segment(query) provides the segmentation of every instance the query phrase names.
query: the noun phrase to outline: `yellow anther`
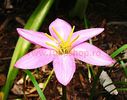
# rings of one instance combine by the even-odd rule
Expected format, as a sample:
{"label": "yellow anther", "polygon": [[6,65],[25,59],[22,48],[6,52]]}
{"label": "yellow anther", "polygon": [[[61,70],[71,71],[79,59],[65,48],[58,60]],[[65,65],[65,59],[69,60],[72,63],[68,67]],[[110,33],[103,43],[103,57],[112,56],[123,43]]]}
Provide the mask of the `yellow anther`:
{"label": "yellow anther", "polygon": [[79,35],[71,41],[70,45],[72,45],[79,37]]}
{"label": "yellow anther", "polygon": [[68,42],[70,41],[74,31],[75,27],[74,25],[67,39],[67,43]]}
{"label": "yellow anther", "polygon": [[69,35],[68,36],[67,40],[64,40],[64,37],[63,39],[54,27],[52,27],[52,29],[55,33],[58,38],[59,38],[60,42],[58,41],[57,40],[46,33],[45,36],[49,38],[49,39],[54,41],[55,40],[58,44],[58,46],[55,45],[49,42],[46,42],[47,45],[55,49],[58,54],[67,54],[71,51],[72,47],[72,45],[79,37],[79,35],[77,36],[72,40],[73,33],[75,28],[75,27],[74,25]]}
{"label": "yellow anther", "polygon": [[65,41],[64,40],[56,30],[53,26],[52,28],[53,30],[57,36],[61,41]]}
{"label": "yellow anther", "polygon": [[50,40],[57,41],[56,39],[46,33],[45,32],[45,36],[49,38]]}
{"label": "yellow anther", "polygon": [[47,45],[52,47],[56,50],[58,50],[60,49],[56,46],[48,42],[46,42]]}

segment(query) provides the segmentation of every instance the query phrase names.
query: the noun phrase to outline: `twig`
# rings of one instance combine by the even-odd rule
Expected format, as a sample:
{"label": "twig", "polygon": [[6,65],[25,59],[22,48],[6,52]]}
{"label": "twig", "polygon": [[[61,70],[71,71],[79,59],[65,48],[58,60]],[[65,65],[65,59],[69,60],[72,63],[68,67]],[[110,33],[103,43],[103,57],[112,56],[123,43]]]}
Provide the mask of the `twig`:
{"label": "twig", "polygon": [[10,57],[3,57],[5,58],[0,58],[0,60],[10,60],[12,58]]}
{"label": "twig", "polygon": [[7,25],[12,18],[13,17],[8,18],[10,17],[6,18],[6,19],[2,24],[0,27],[0,31],[2,31]]}
{"label": "twig", "polygon": [[25,21],[21,18],[19,17],[17,17],[15,18],[17,22],[23,26],[25,25]]}
{"label": "twig", "polygon": [[11,5],[11,0],[5,0],[4,3],[5,8],[8,9],[12,9],[13,7],[12,3]]}

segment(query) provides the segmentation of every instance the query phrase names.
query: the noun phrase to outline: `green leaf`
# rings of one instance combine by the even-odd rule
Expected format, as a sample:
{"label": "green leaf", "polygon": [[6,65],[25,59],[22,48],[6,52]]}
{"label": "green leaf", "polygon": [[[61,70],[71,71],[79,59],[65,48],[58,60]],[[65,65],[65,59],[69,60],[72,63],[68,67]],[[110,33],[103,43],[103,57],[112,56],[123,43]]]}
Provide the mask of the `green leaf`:
{"label": "green leaf", "polygon": [[127,91],[127,88],[117,88],[118,91]]}
{"label": "green leaf", "polygon": [[38,93],[41,99],[42,100],[46,100],[46,99],[42,91],[39,86],[39,85],[36,80],[32,74],[29,70],[27,70],[25,71],[31,80],[37,90]]}
{"label": "green leaf", "polygon": [[83,19],[84,16],[86,12],[89,0],[76,0],[75,6],[73,8],[69,15],[72,17],[76,17],[74,16],[81,18],[79,19]]}
{"label": "green leaf", "polygon": [[[10,65],[9,70],[7,77],[7,79],[5,85],[2,89],[2,91],[4,95],[4,100],[7,100],[8,95],[11,87],[12,87],[14,81],[18,73],[18,69],[14,68],[14,65],[18,59],[24,55],[29,49],[30,47],[30,43],[26,40],[20,37],[21,38],[19,38],[14,51]],[[54,0],[42,0],[38,6],[30,17],[26,25],[25,26],[26,29],[38,30],[39,29],[47,14],[52,5]]]}
{"label": "green leaf", "polygon": [[127,68],[124,62],[121,60],[120,62],[123,69],[126,77],[127,77]]}
{"label": "green leaf", "polygon": [[114,58],[123,51],[127,49],[127,44],[125,44],[122,46],[110,55],[112,56],[110,57]]}

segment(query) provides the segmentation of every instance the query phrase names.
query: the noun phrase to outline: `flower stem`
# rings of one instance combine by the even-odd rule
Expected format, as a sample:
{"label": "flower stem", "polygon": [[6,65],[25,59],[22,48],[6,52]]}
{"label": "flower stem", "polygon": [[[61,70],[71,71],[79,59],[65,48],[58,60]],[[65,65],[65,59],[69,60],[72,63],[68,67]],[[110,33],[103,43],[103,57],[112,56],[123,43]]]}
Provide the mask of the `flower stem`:
{"label": "flower stem", "polygon": [[62,100],[67,100],[66,91],[66,86],[62,85]]}

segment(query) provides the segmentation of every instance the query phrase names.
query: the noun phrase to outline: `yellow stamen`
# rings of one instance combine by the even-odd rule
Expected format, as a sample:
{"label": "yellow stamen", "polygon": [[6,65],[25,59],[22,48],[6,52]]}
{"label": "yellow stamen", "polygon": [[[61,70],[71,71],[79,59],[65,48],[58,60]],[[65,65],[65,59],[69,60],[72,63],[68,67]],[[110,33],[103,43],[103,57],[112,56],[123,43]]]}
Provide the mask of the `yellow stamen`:
{"label": "yellow stamen", "polygon": [[49,35],[50,34],[45,33],[45,36],[54,41],[58,41],[56,39]]}
{"label": "yellow stamen", "polygon": [[56,46],[48,42],[46,42],[47,45],[52,47],[56,50],[58,50],[60,49]]}
{"label": "yellow stamen", "polygon": [[79,37],[79,35],[71,41],[70,45],[72,45]]}
{"label": "yellow stamen", "polygon": [[67,43],[68,42],[70,41],[74,31],[75,27],[74,25],[67,39]]}
{"label": "yellow stamen", "polygon": [[79,37],[79,35],[77,36],[72,40],[73,33],[75,28],[75,27],[74,25],[70,33],[67,38],[67,40],[64,40],[64,37],[63,39],[54,27],[52,27],[52,29],[58,38],[59,38],[60,42],[58,41],[57,40],[46,33],[45,36],[49,38],[49,39],[57,42],[58,44],[58,46],[56,46],[56,45],[51,43],[47,41],[46,44],[51,47],[55,49],[55,51],[59,54],[66,54],[70,53],[71,49],[72,49],[72,45]]}
{"label": "yellow stamen", "polygon": [[53,26],[52,28],[53,30],[57,36],[61,41],[65,41],[64,40],[59,34]]}

